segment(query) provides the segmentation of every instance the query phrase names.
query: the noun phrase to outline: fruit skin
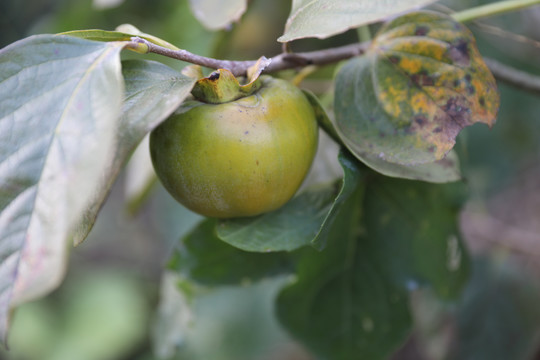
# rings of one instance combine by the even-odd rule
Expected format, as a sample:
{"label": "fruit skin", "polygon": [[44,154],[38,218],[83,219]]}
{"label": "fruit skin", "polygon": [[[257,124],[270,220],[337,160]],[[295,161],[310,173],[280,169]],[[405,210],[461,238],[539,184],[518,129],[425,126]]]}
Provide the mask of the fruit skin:
{"label": "fruit skin", "polygon": [[234,101],[221,104],[208,104],[197,101],[188,101],[150,134],[150,148],[152,161],[159,179],[172,196],[182,204],[193,211],[209,217],[224,218],[253,216],[280,208],[297,192],[311,165],[318,145],[318,128],[314,111],[304,94],[295,86],[283,80],[262,76],[263,86],[254,94]]}

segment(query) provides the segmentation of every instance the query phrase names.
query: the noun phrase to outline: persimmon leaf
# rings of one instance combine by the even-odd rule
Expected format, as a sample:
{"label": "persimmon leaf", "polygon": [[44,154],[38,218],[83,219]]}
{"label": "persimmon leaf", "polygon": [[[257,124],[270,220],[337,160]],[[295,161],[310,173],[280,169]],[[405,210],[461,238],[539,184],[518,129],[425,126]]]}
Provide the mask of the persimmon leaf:
{"label": "persimmon leaf", "polygon": [[0,51],[0,145],[0,282],[0,337],[5,338],[8,330],[10,309],[21,303],[42,295],[59,285],[65,271],[68,245],[87,209],[93,203],[98,190],[95,186],[103,177],[101,169],[109,160],[120,115],[124,85],[122,79],[119,53],[124,46],[121,42],[100,43],[65,36],[39,35],[21,40],[8,46]]}
{"label": "persimmon leaf", "polygon": [[417,180],[435,183],[445,183],[457,181],[461,179],[461,173],[458,156],[456,152],[452,150],[448,153],[446,157],[440,160],[430,163],[414,165],[405,165],[393,163],[383,160],[376,156],[368,154],[357,155],[362,162],[378,172],[387,176],[406,179]]}
{"label": "persimmon leaf", "polygon": [[126,42],[99,42],[67,36],[53,35],[37,35],[13,43],[0,51],[0,185],[0,337],[5,338],[8,330],[10,310],[23,302],[42,296],[58,286],[64,276],[68,255],[68,249],[72,242],[79,243],[87,236],[114,181],[131,152],[146,134],[177,107],[189,93],[195,81],[159,63],[130,61],[121,66],[120,51],[126,46]]}
{"label": "persimmon leaf", "polygon": [[159,38],[149,34],[144,33],[132,25],[128,24],[121,24],[115,31],[111,31],[96,29],[80,30],[76,30],[64,32],[58,35],[65,35],[82,38],[89,40],[109,42],[110,41],[131,41],[131,37],[137,36],[157,45],[173,50],[180,50],[177,47]]}
{"label": "persimmon leaf", "polygon": [[364,209],[367,237],[371,240],[370,257],[379,259],[392,281],[406,289],[410,289],[419,286],[430,286],[439,297],[449,299],[456,299],[466,284],[469,273],[469,257],[462,240],[458,225],[458,216],[466,196],[466,189],[463,183],[458,182],[444,185],[418,182],[379,176],[379,178],[373,177],[366,189]]}
{"label": "persimmon leaf", "polygon": [[214,286],[219,285],[236,285],[282,274],[292,272],[291,260],[285,252],[279,252],[267,254],[254,252],[248,252],[241,250],[222,241],[216,236],[216,219],[205,219],[180,241],[176,245],[174,253],[167,268],[182,275],[186,278],[200,285]]}
{"label": "persimmon leaf", "polygon": [[430,163],[443,159],[454,146],[456,137],[463,128],[478,122],[493,126],[499,106],[499,97],[495,81],[477,49],[474,37],[463,25],[442,14],[430,12],[417,12],[402,16],[388,23],[382,28],[365,55],[350,60],[340,70],[336,79],[335,108],[337,129],[345,145],[359,158],[365,155],[393,163],[405,165],[414,165]]}
{"label": "persimmon leaf", "polygon": [[293,0],[290,14],[287,21],[284,34],[277,40],[281,42],[288,42],[297,39],[309,37],[324,38],[341,33],[349,29],[359,27],[363,25],[383,20],[391,16],[424,6],[435,0],[387,0],[383,1],[363,0]]}
{"label": "persimmon leaf", "polygon": [[100,208],[105,200],[112,185],[129,157],[138,145],[148,133],[175,110],[189,94],[195,81],[163,64],[157,62],[141,60],[127,60],[122,63],[122,73],[125,84],[125,92],[123,101],[122,112],[115,135],[114,145],[109,154],[109,161],[104,163],[101,171],[105,172],[106,176],[102,176],[96,186],[97,190],[92,202],[85,211],[73,240],[76,245],[80,244],[86,237],[97,217]]}
{"label": "persimmon leaf", "polygon": [[365,183],[358,183],[349,198],[344,201],[334,222],[330,224],[328,245],[323,252],[316,252],[307,247],[299,253],[298,270],[291,283],[280,292],[276,302],[276,312],[281,323],[288,331],[322,359],[333,359],[338,360],[361,359],[379,360],[387,359],[390,353],[400,344],[410,331],[411,325],[407,292],[395,283],[385,270],[387,261],[378,257],[369,238],[365,237],[362,221],[362,201],[365,194]]}
{"label": "persimmon leaf", "polygon": [[[388,162],[370,154],[362,153],[355,153],[356,158],[374,170],[387,176],[401,178],[437,183],[444,183],[456,181],[462,178],[459,163],[459,159],[456,152],[452,151],[443,159],[430,163],[411,166],[392,163]],[[315,95],[308,91],[304,91],[305,95],[311,103],[315,111],[319,125],[339,143],[339,136],[325,110],[319,102]]]}

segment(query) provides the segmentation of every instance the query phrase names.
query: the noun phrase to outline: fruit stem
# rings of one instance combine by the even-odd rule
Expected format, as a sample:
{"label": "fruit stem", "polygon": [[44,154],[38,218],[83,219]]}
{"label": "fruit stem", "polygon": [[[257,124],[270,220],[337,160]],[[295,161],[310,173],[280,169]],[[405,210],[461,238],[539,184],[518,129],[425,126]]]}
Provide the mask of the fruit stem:
{"label": "fruit stem", "polygon": [[262,85],[261,80],[257,77],[247,84],[241,85],[238,80],[229,70],[223,69],[219,69],[208,76],[197,81],[191,92],[195,98],[203,102],[213,104],[219,104],[229,102],[250,95],[259,89]]}
{"label": "fruit stem", "polygon": [[516,11],[528,7],[535,5],[540,4],[540,0],[505,0],[507,1],[502,1],[471,8],[451,15],[456,21],[463,22],[467,22],[487,17],[493,16],[512,11]]}

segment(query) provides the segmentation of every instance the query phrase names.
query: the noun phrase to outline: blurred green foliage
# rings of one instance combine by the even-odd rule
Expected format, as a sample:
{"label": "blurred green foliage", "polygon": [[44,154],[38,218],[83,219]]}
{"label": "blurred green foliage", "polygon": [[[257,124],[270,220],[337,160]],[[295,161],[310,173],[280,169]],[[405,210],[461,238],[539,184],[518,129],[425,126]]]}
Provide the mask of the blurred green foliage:
{"label": "blurred green foliage", "polygon": [[9,356],[15,359],[68,360],[76,358],[83,360],[118,359],[126,357],[145,343],[146,328],[150,315],[150,308],[143,284],[135,277],[124,271],[112,268],[87,271],[74,271],[59,292],[42,301],[25,304],[17,312],[10,337],[12,351]]}

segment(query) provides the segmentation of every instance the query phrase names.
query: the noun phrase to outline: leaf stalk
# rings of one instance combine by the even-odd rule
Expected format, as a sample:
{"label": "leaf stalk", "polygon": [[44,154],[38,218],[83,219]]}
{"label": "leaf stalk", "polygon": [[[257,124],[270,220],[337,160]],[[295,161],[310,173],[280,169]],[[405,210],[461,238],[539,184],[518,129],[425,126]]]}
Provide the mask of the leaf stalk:
{"label": "leaf stalk", "polygon": [[505,0],[507,1],[502,1],[471,8],[451,15],[456,21],[463,22],[470,22],[482,18],[489,17],[523,9],[531,6],[540,4],[540,0]]}

